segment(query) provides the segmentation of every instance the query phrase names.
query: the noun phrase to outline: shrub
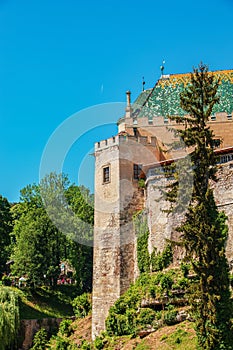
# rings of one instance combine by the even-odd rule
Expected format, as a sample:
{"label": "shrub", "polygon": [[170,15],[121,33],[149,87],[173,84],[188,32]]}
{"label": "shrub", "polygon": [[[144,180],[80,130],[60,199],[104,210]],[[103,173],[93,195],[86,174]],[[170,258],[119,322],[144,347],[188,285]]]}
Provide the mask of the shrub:
{"label": "shrub", "polygon": [[91,346],[89,342],[87,340],[83,340],[82,344],[81,345],[81,349],[84,350],[91,350]]}
{"label": "shrub", "polygon": [[156,319],[157,319],[155,311],[149,308],[145,308],[141,309],[139,314],[137,318],[137,324],[143,327],[146,327],[148,325],[152,325],[153,321]]}
{"label": "shrub", "polygon": [[91,304],[91,294],[89,293],[85,293],[75,298],[72,303],[73,309],[76,317],[81,318],[83,318],[87,316],[91,310],[92,305]]}
{"label": "shrub", "polygon": [[109,335],[115,335],[119,336],[126,335],[135,334],[136,330],[136,311],[132,309],[127,310],[125,314],[117,314],[111,311],[111,308],[109,314],[109,315],[106,321],[106,329]]}
{"label": "shrub", "polygon": [[46,350],[46,346],[48,338],[48,335],[45,329],[43,328],[41,328],[35,335],[33,341],[33,348],[32,346],[31,350]]}
{"label": "shrub", "polygon": [[100,337],[96,337],[95,342],[94,340],[94,345],[95,349],[100,350],[102,350],[104,347],[104,342],[102,338]]}
{"label": "shrub", "polygon": [[182,262],[180,266],[181,271],[183,272],[183,276],[186,278],[187,277],[191,266],[190,265],[190,264]]}
{"label": "shrub", "polygon": [[172,248],[171,244],[167,244],[167,245],[162,252],[157,252],[157,250],[155,247],[152,253],[150,258],[151,262],[151,269],[153,272],[160,271],[167,267],[172,263],[173,257]]}
{"label": "shrub", "polygon": [[177,316],[177,312],[174,308],[174,306],[170,305],[168,306],[167,307],[167,311],[165,311],[164,316],[164,323],[168,325],[173,325],[177,323],[176,316]]}
{"label": "shrub", "polygon": [[3,275],[2,280],[2,285],[7,286],[11,286],[11,281],[10,277],[9,277],[5,275]]}
{"label": "shrub", "polygon": [[66,336],[69,337],[71,335],[72,331],[72,326],[71,328],[72,321],[67,319],[64,319],[60,324],[59,328],[59,332],[62,336]]}

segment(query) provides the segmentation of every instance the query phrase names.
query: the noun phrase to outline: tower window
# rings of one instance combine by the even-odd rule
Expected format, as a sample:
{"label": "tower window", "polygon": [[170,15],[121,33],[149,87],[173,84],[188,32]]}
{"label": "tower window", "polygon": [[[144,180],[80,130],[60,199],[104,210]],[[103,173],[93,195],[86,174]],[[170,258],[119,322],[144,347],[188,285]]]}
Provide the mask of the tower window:
{"label": "tower window", "polygon": [[215,148],[219,148],[221,144],[221,140],[219,139],[213,139],[212,142],[212,147]]}
{"label": "tower window", "polygon": [[138,180],[142,171],[142,164],[134,164],[133,167],[133,176],[135,180]]}
{"label": "tower window", "polygon": [[103,183],[109,183],[110,181],[110,168],[111,167],[107,166],[103,168]]}

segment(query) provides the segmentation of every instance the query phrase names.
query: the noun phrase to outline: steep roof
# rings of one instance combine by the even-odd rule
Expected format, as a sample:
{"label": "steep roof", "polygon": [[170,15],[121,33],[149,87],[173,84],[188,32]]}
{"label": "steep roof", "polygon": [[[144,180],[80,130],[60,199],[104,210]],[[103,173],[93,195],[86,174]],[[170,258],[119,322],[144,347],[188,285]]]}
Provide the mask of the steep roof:
{"label": "steep roof", "polygon": [[[150,118],[154,116],[160,116],[179,115],[181,116],[187,114],[180,106],[180,99],[179,97],[181,92],[190,82],[191,73],[186,73],[184,74],[177,74],[165,75],[155,84],[154,88],[143,91],[136,100],[133,105],[133,113],[138,114],[138,117],[147,116]],[[214,106],[213,113],[220,112],[225,112],[229,114],[233,113],[233,70],[222,70],[218,71],[212,72],[215,77],[220,79],[220,84],[218,89],[218,93],[220,97],[219,103]]]}

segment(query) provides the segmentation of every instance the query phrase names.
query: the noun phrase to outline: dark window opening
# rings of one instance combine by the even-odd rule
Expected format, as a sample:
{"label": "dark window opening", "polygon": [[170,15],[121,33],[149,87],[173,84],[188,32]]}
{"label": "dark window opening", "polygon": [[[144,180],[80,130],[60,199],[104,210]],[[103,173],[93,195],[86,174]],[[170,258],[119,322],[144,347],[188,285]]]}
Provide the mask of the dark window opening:
{"label": "dark window opening", "polygon": [[133,175],[135,180],[138,180],[139,179],[142,172],[142,164],[134,164],[133,167]]}
{"label": "dark window opening", "polygon": [[212,147],[215,148],[219,148],[221,143],[220,139],[213,139],[212,142]]}
{"label": "dark window opening", "polygon": [[103,170],[103,182],[106,183],[110,182],[110,167],[108,166],[109,167],[104,167]]}

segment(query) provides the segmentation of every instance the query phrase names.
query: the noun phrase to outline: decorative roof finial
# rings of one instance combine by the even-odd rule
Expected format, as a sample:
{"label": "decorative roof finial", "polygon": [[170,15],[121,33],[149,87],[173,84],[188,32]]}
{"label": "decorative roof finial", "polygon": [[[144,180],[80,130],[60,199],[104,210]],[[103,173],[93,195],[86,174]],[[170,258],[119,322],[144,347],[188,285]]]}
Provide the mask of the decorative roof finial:
{"label": "decorative roof finial", "polygon": [[163,59],[162,64],[160,67],[161,73],[162,78],[163,77],[164,67],[165,63],[165,59],[164,61]]}
{"label": "decorative roof finial", "polygon": [[144,86],[145,84],[144,77],[142,77],[142,91],[144,91]]}

